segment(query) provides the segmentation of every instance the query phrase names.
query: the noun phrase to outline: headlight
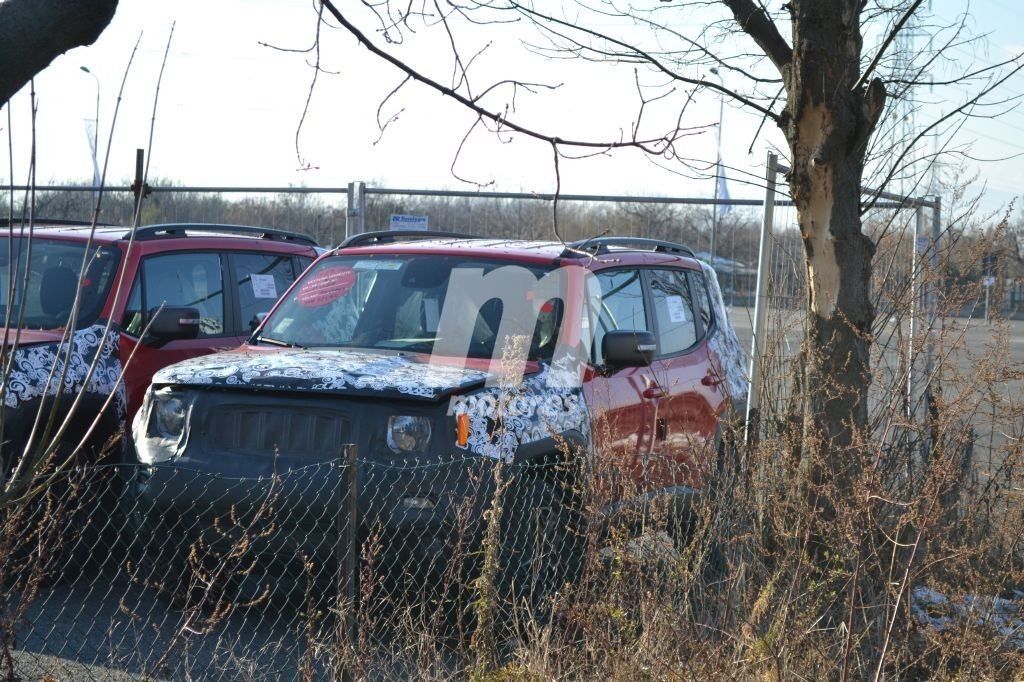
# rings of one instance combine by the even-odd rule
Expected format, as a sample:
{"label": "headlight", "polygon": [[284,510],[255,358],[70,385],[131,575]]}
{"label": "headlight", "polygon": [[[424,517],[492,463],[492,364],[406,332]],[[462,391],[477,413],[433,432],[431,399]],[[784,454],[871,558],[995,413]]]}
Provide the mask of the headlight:
{"label": "headlight", "polygon": [[155,393],[153,397],[151,424],[151,435],[169,439],[176,440],[180,437],[184,428],[187,414],[185,402],[181,398],[171,395],[162,395]]}
{"label": "headlight", "polygon": [[421,416],[391,416],[388,420],[387,444],[394,453],[402,453],[419,452],[425,450],[431,436],[431,427],[428,419]]}

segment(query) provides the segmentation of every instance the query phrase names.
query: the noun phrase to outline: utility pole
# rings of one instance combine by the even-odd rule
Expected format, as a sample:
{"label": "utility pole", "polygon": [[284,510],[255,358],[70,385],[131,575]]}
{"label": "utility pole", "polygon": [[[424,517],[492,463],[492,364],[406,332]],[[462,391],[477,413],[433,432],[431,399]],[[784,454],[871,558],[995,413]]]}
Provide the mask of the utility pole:
{"label": "utility pole", "polygon": [[[724,96],[719,92],[719,116],[716,147],[716,159],[714,181],[715,182],[712,226],[709,252],[710,254],[710,264],[714,269],[716,252],[719,209],[717,201],[719,198],[720,174],[722,170],[722,156],[721,152],[722,132],[722,126],[724,111]],[[712,67],[709,72],[719,78],[720,84],[722,83],[722,78],[717,68]]]}

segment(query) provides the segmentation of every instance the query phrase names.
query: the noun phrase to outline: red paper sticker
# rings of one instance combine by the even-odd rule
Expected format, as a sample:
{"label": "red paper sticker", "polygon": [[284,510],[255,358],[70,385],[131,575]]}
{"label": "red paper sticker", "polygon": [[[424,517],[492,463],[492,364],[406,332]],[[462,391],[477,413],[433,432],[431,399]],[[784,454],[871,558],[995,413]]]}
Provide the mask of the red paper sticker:
{"label": "red paper sticker", "polygon": [[335,301],[345,295],[354,285],[356,281],[356,270],[346,266],[335,266],[325,268],[309,277],[300,285],[296,297],[296,302],[303,307],[319,307]]}

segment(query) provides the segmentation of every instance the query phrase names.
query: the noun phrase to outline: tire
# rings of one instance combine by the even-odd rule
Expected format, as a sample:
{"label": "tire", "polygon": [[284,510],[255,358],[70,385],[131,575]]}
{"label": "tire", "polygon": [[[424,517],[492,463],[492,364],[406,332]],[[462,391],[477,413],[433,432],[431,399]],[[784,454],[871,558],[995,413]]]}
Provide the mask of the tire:
{"label": "tire", "polygon": [[506,626],[531,622],[544,626],[552,620],[554,599],[578,582],[582,574],[588,537],[583,493],[575,486],[576,478],[560,466],[526,466],[513,471],[502,512],[501,539],[496,585],[498,596],[503,606],[502,620]]}
{"label": "tire", "polygon": [[121,515],[125,520],[120,544],[128,561],[128,578],[152,592],[162,601],[178,608],[184,608],[188,603],[189,566],[187,556],[188,544],[183,530],[160,516],[147,502],[140,489],[145,485],[142,469],[132,467],[131,472],[133,480],[127,482],[125,492],[121,499]]}
{"label": "tire", "polygon": [[[116,495],[112,484],[114,467],[71,467],[47,480],[43,478],[53,471],[49,466],[33,485],[46,484],[32,498],[13,511],[18,517],[14,530],[23,536],[13,545],[11,558],[23,575],[37,574],[44,585],[57,584],[98,572],[113,549],[112,515],[116,507]],[[69,459],[79,441],[70,438],[57,444],[52,461],[58,466]]]}
{"label": "tire", "polygon": [[693,550],[690,546],[696,539],[708,543],[705,553],[693,553],[692,559],[696,560],[703,556],[701,572],[705,580],[715,580],[724,574],[726,563],[725,556],[716,534],[711,532],[698,539],[694,537],[699,528],[700,512],[693,507],[693,501],[714,507],[720,502],[724,492],[724,486],[735,482],[736,469],[731,457],[730,439],[723,435],[721,426],[716,432],[713,443],[714,451],[713,465],[701,496],[676,505],[668,521],[666,529],[679,556],[685,556]]}

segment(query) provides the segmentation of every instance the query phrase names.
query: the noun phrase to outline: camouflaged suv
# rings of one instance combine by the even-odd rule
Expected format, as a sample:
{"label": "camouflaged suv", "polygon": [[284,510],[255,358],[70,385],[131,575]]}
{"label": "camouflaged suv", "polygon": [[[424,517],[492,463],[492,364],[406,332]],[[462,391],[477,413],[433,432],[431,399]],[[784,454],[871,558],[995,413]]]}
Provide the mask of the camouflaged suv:
{"label": "camouflaged suv", "polygon": [[[344,444],[358,446],[358,518],[363,535],[382,531],[422,558],[444,555],[449,531],[480,519],[496,488],[474,463],[504,462],[534,472],[519,478],[504,517],[545,515],[564,520],[567,506],[579,512],[579,496],[567,494],[563,479],[544,472],[565,462],[586,463],[579,471],[618,471],[613,506],[660,496],[685,506],[707,483],[722,434],[721,421],[732,401],[745,399],[747,389],[737,339],[728,318],[714,271],[683,246],[648,239],[600,238],[570,244],[474,238],[448,234],[391,232],[360,234],[320,257],[284,295],[244,346],[238,349],[175,364],[158,371],[133,427],[136,450],[146,472],[138,492],[160,519],[182,518],[186,510],[207,509],[211,518],[236,513],[257,499],[232,481],[291,477],[277,501],[305,519],[333,519],[337,469],[315,466],[338,458]],[[291,539],[308,548],[321,545],[321,531],[307,523]],[[518,552],[513,575],[531,571],[530,552]],[[215,475],[189,489],[181,470]],[[295,552],[284,543],[265,552]],[[530,534],[513,525],[508,536]]]}

